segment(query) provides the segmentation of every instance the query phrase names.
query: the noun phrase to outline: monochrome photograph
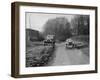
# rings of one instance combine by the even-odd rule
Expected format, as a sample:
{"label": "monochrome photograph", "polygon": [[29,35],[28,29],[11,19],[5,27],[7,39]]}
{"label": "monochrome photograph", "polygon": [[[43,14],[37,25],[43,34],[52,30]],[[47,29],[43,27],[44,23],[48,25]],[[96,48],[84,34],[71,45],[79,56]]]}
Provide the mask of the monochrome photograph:
{"label": "monochrome photograph", "polygon": [[11,31],[12,39],[11,44],[12,42],[11,63],[11,73],[12,77],[20,78],[31,77],[53,76],[76,74],[97,73],[97,56],[98,58],[97,50],[98,46],[97,45],[97,35],[98,31],[97,26],[97,7],[93,6],[72,5],[55,4],[37,3],[19,2],[15,2],[13,3],[12,4],[12,22]]}
{"label": "monochrome photograph", "polygon": [[25,24],[26,42],[26,63],[26,67],[35,67],[52,66],[59,66],[76,65],[85,65],[90,64],[90,45],[89,47],[90,39],[90,17],[89,15],[73,14],[69,14],[51,13],[44,13],[30,12],[26,12],[25,15]]}

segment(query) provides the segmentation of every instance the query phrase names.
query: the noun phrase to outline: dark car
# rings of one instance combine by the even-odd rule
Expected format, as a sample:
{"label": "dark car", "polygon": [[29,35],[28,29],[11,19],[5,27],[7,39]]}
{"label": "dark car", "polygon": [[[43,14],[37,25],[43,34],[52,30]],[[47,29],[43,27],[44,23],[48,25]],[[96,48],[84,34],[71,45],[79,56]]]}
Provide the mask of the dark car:
{"label": "dark car", "polygon": [[48,46],[56,44],[55,43],[55,41],[51,39],[47,39],[49,40],[44,40],[44,46],[48,45]]}
{"label": "dark car", "polygon": [[77,47],[78,49],[83,47],[84,46],[86,45],[82,42],[76,41],[74,44],[76,49]]}

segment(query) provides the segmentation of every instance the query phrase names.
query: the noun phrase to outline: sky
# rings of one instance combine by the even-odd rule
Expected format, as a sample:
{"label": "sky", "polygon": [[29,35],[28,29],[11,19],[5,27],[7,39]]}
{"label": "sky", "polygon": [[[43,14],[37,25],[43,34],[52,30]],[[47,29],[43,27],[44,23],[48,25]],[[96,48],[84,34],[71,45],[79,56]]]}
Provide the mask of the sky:
{"label": "sky", "polygon": [[44,25],[48,20],[49,19],[53,19],[57,17],[63,17],[67,18],[69,22],[70,22],[72,18],[74,18],[75,15],[63,14],[56,14],[42,13],[35,13],[27,12],[26,14],[25,21],[26,19],[26,24],[25,24],[27,29],[28,28],[29,28],[40,31],[41,33],[43,30]]}

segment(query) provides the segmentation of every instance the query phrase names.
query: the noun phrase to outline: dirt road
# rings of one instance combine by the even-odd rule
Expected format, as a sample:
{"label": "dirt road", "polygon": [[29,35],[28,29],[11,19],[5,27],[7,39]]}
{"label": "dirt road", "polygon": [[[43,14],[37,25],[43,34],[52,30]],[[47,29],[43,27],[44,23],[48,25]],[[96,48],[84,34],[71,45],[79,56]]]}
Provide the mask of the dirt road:
{"label": "dirt road", "polygon": [[72,65],[85,64],[89,64],[89,56],[88,56],[81,51],[81,49],[67,49],[65,45],[65,43],[60,43],[62,44],[56,44],[57,47],[56,47],[54,59],[51,61],[49,65],[53,66],[58,65]]}

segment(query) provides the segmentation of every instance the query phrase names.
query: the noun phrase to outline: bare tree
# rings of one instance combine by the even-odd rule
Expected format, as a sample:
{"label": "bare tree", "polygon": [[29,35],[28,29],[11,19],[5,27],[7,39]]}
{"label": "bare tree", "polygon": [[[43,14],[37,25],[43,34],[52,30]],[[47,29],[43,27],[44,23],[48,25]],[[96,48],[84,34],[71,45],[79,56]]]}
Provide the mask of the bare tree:
{"label": "bare tree", "polygon": [[71,24],[71,25],[73,28],[73,34],[76,35],[89,35],[89,16],[87,15],[77,15],[76,17],[72,19]]}

